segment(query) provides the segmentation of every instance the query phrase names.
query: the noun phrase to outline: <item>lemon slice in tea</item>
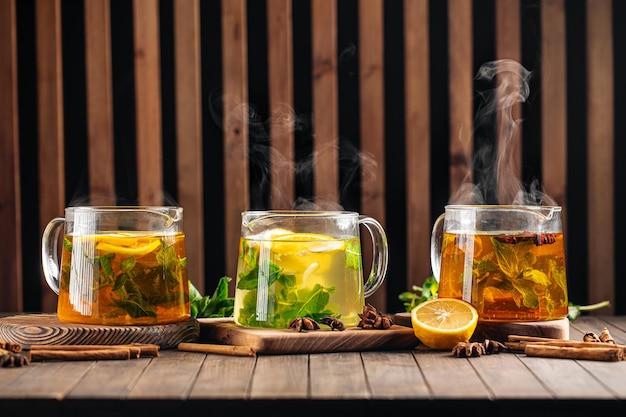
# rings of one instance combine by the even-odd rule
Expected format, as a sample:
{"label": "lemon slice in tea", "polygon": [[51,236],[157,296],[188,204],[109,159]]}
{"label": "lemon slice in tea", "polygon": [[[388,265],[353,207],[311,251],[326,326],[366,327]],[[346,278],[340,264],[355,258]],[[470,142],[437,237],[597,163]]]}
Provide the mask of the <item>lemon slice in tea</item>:
{"label": "lemon slice in tea", "polygon": [[127,237],[122,240],[116,238],[114,243],[107,241],[104,235],[96,245],[96,249],[105,252],[112,252],[126,256],[135,256],[137,257],[145,255],[160,247],[162,241],[158,238],[153,238],[150,240],[141,239],[139,238]]}

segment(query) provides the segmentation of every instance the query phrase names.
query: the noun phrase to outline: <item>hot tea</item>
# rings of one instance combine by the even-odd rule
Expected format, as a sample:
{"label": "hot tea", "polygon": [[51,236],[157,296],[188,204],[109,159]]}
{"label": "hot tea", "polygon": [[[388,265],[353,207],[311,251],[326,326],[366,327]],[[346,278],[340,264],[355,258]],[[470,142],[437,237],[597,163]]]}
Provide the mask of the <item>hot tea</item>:
{"label": "hot tea", "polygon": [[526,232],[504,234],[495,232],[459,233],[447,230],[443,235],[441,258],[441,275],[439,285],[439,297],[449,297],[463,299],[472,303],[478,311],[480,320],[497,321],[534,321],[558,319],[566,317],[568,312],[568,303],[566,279],[563,236],[562,232],[550,233]]}
{"label": "hot tea", "polygon": [[257,235],[252,235],[241,239],[238,263],[234,313],[235,321],[242,325],[258,327],[287,328],[292,319],[306,316],[318,320],[325,316],[337,317],[347,326],[356,326],[360,319],[358,314],[363,312],[364,298],[360,242],[356,237],[341,239],[318,233],[298,233],[283,229],[271,229]]}
{"label": "hot tea", "polygon": [[58,307],[57,313],[61,321],[112,325],[168,323],[180,321],[190,316],[185,246],[185,237],[183,233],[163,234],[134,231],[117,231],[75,236],[66,233],[63,240]]}

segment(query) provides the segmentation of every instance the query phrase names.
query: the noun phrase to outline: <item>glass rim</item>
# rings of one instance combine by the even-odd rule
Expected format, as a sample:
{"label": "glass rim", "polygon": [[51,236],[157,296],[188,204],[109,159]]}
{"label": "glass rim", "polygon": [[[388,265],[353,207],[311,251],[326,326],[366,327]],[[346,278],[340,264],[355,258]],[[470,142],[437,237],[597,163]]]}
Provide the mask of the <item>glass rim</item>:
{"label": "glass rim", "polygon": [[558,211],[562,210],[562,206],[556,205],[531,205],[495,204],[491,205],[485,204],[449,204],[444,206],[444,208],[456,209],[461,210],[477,209],[486,210],[496,209],[513,210],[546,210],[546,209]]}

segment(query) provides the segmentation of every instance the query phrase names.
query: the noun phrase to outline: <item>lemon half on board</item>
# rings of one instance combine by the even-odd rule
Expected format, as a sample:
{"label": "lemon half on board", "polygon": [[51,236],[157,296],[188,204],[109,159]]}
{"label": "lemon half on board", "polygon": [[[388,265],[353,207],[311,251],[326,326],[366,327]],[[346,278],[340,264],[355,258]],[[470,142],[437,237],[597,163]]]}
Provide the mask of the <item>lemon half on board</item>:
{"label": "lemon half on board", "polygon": [[459,299],[449,298],[437,298],[419,304],[411,310],[411,321],[415,336],[426,346],[432,349],[439,350],[452,349],[457,343],[469,341],[477,325],[478,319],[478,312],[471,304]]}

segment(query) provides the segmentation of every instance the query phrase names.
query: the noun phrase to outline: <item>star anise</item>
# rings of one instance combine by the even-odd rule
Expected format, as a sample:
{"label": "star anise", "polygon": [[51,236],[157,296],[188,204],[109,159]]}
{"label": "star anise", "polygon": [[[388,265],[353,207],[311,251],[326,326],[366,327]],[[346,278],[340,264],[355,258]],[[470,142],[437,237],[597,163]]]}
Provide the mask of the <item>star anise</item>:
{"label": "star anise", "polygon": [[288,326],[291,329],[295,330],[299,332],[308,331],[318,330],[320,328],[319,323],[312,319],[308,317],[304,317],[302,318],[296,318],[291,321]]}
{"label": "star anise", "polygon": [[20,367],[26,365],[28,365],[29,361],[27,357],[18,353],[3,349],[0,349],[0,367]]}
{"label": "star anise", "polygon": [[499,353],[503,351],[507,350],[506,346],[502,343],[498,341],[487,339],[485,339],[483,343],[485,349],[485,353],[488,354]]}
{"label": "star anise", "polygon": [[583,341],[588,342],[601,342],[600,337],[595,333],[590,331],[590,332],[585,333],[583,337]]}
{"label": "star anise", "polygon": [[452,354],[456,357],[478,357],[486,353],[485,348],[483,344],[478,342],[459,342],[452,350]]}
{"label": "star anise", "polygon": [[360,320],[358,327],[365,329],[387,329],[394,325],[394,321],[392,317],[386,316],[381,313],[377,311],[377,309],[370,304],[364,305],[363,313],[359,314]]}
{"label": "star anise", "polygon": [[342,321],[334,317],[330,316],[326,316],[321,319],[320,318],[320,323],[324,324],[330,327],[331,331],[334,330],[342,331],[346,329]]}
{"label": "star anise", "polygon": [[454,357],[478,357],[485,354],[492,354],[499,353],[507,349],[504,344],[500,342],[488,339],[485,339],[484,342],[460,342],[451,350]]}

